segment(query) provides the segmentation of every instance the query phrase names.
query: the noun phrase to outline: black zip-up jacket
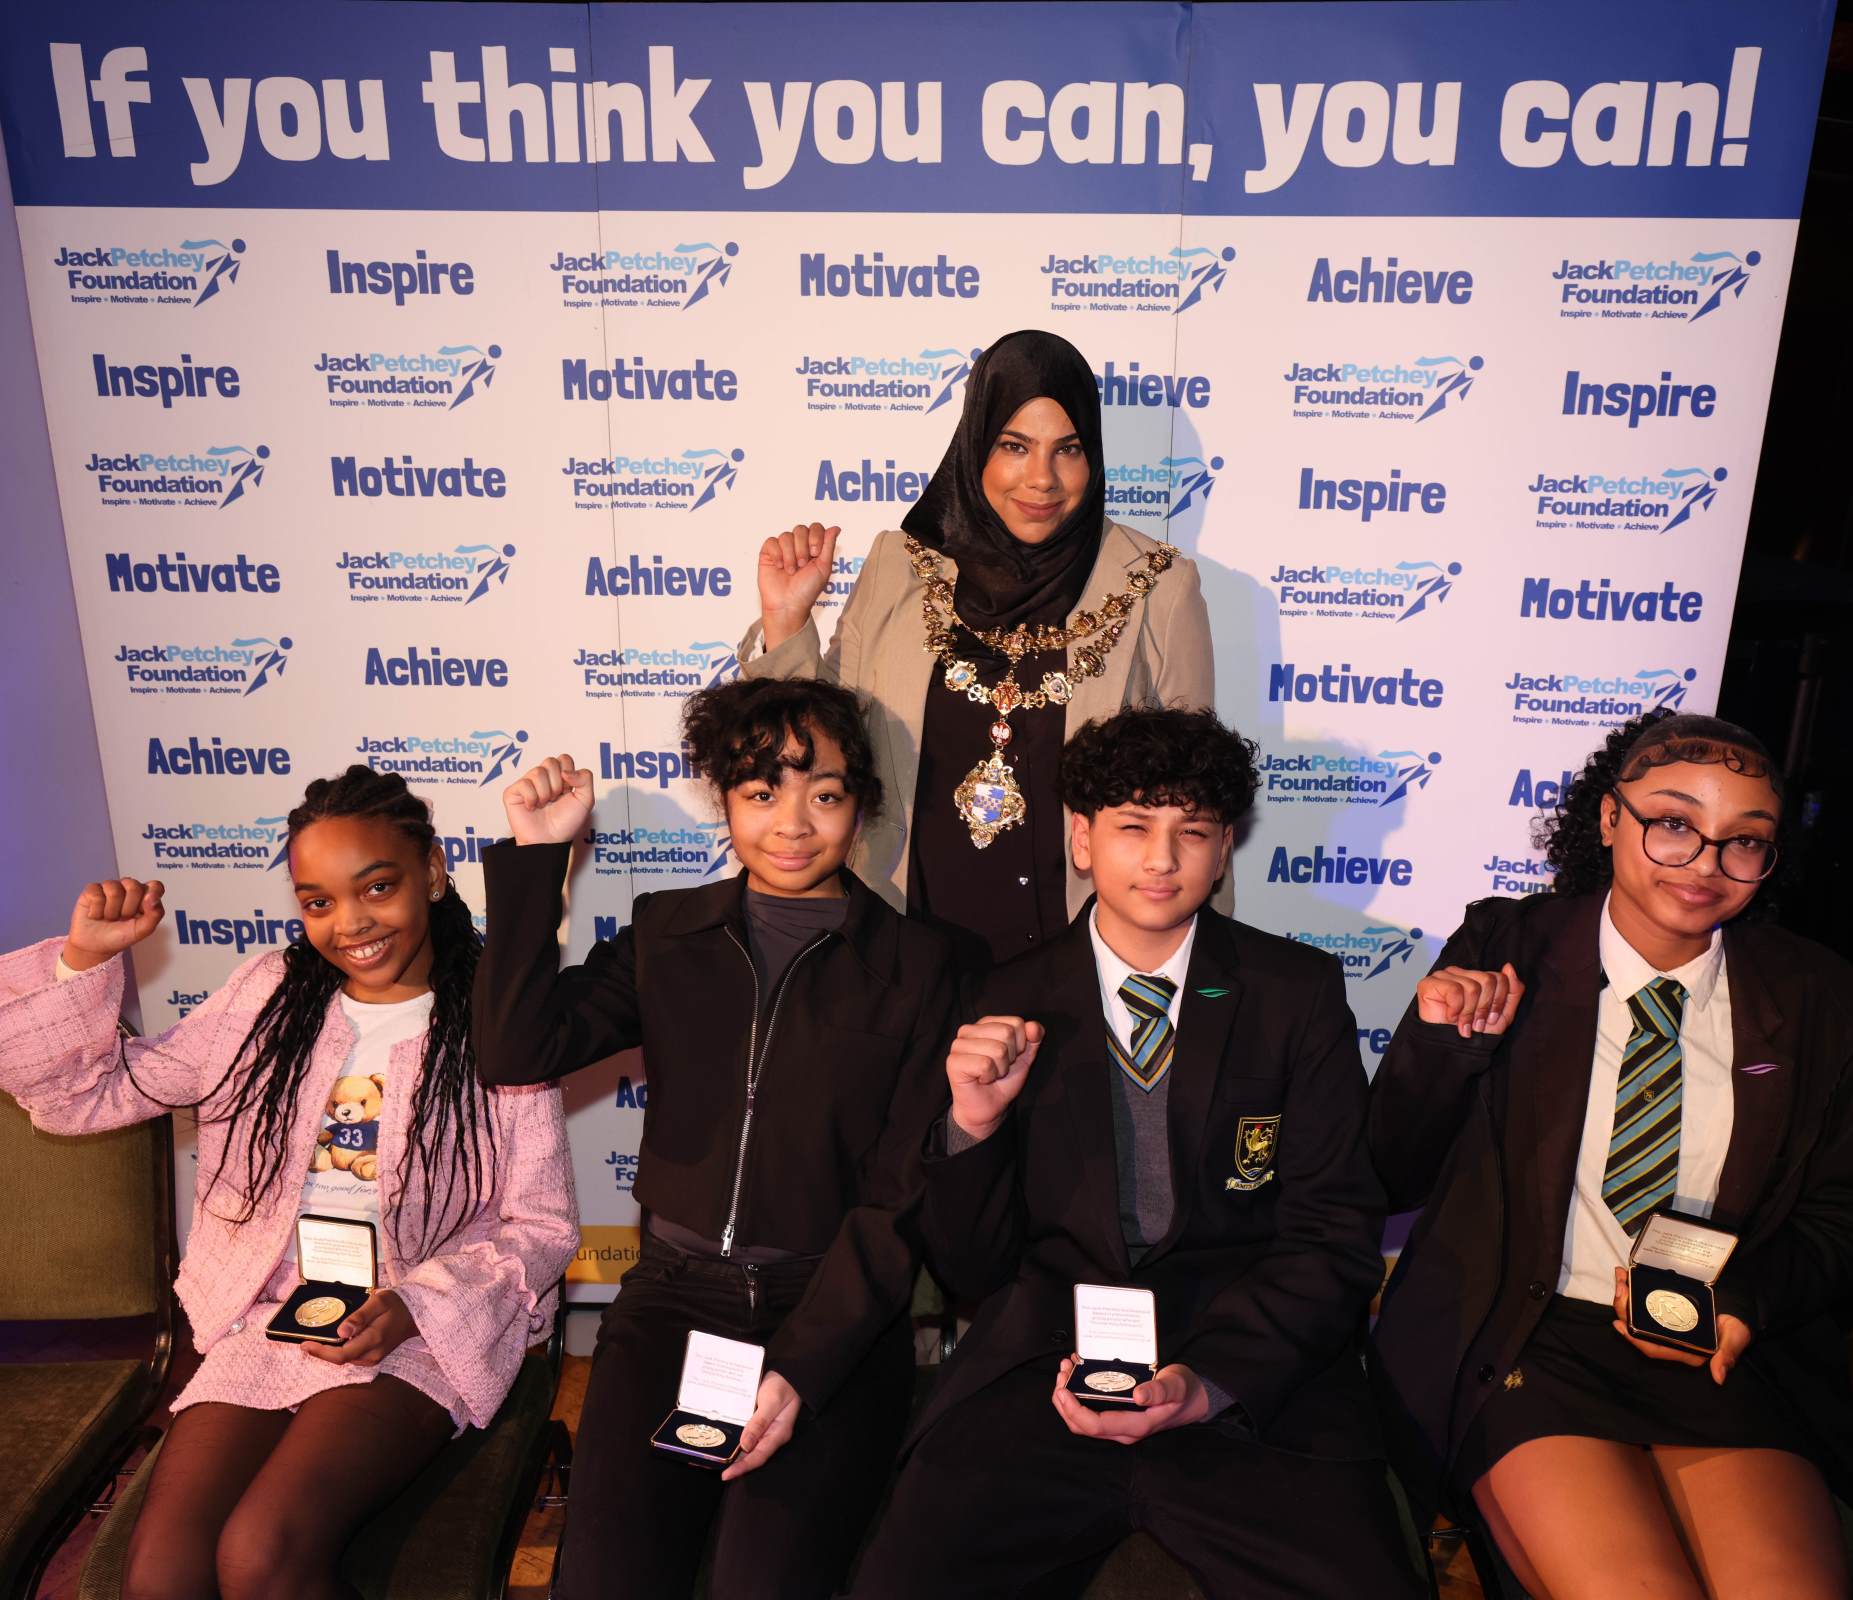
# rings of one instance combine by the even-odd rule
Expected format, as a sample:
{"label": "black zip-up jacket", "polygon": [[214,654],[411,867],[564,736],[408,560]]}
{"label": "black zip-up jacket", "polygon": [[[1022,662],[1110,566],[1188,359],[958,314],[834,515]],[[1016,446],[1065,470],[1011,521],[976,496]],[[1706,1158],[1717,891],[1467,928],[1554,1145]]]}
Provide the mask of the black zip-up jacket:
{"label": "black zip-up jacket", "polygon": [[[850,874],[842,874],[849,901],[843,925],[801,950],[762,1007],[748,942],[743,875],[704,886],[640,895],[617,938],[594,945],[583,964],[560,970],[556,937],[570,846],[502,843],[483,852],[488,933],[473,992],[473,1031],[479,1075],[486,1085],[528,1084],[556,1078],[641,1044],[650,1082],[634,1195],[643,1207],[707,1238],[823,1256],[807,1292],[768,1346],[767,1369],[780,1372],[813,1410],[820,1409],[879,1336],[909,1304],[918,1258],[915,1224],[924,1134],[949,1103],[943,1060],[955,1022],[956,980],[943,936],[898,915]],[[749,1049],[762,1058],[748,1134],[746,1089]]]}

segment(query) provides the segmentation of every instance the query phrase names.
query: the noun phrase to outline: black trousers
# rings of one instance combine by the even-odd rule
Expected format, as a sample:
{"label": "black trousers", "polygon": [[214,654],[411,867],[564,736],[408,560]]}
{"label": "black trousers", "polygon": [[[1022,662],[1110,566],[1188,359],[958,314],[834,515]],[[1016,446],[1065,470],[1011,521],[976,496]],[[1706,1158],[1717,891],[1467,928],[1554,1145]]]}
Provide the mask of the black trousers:
{"label": "black trousers", "polygon": [[1130,1446],[1072,1435],[1051,1403],[1054,1368],[1028,1367],[1012,1372],[944,1414],[910,1452],[892,1503],[858,1572],[854,1595],[862,1600],[899,1600],[1079,1594],[1101,1559],[1134,1530],[1144,1530],[1188,1568],[1211,1600],[1290,1596],[1321,1600],[1371,1600],[1424,1593],[1403,1538],[1383,1462],[1318,1459],[1268,1448],[1234,1422],[1216,1421],[1167,1431]]}
{"label": "black trousers", "polygon": [[685,1254],[645,1233],[641,1254],[602,1322],[582,1413],[561,1555],[559,1600],[676,1600],[691,1593],[710,1531],[715,1542],[709,1592],[719,1600],[826,1598],[838,1589],[885,1486],[906,1423],[913,1382],[911,1329],[901,1315],[820,1414],[803,1414],[791,1439],[766,1466],[734,1482],[651,1446],[649,1440],[674,1405],[688,1331],[694,1329],[764,1344],[800,1298],[814,1266],[809,1262],[750,1268]]}

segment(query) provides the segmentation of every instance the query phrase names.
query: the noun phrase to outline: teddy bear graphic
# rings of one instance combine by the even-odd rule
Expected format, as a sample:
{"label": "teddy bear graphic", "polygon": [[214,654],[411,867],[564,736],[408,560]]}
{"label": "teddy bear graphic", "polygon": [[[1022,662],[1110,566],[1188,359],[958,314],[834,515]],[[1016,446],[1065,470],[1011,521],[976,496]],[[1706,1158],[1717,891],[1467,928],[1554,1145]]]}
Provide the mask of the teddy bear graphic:
{"label": "teddy bear graphic", "polygon": [[365,1077],[348,1076],[336,1079],[324,1110],[329,1124],[320,1131],[311,1166],[312,1173],[337,1169],[362,1182],[375,1182],[378,1176],[377,1141],[379,1116],[383,1105],[384,1076]]}

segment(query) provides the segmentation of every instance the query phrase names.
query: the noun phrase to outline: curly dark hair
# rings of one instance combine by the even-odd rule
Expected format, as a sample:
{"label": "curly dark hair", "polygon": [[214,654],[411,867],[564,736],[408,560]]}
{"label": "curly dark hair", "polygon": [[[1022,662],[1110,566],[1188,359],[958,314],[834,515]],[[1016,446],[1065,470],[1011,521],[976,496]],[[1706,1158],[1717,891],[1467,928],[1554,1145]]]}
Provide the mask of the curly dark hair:
{"label": "curly dark hair", "polygon": [[1258,746],[1220,722],[1212,711],[1141,706],[1126,708],[1109,719],[1089,721],[1068,740],[1061,755],[1060,784],[1063,803],[1072,811],[1092,819],[1100,810],[1136,802],[1151,806],[1172,806],[1209,815],[1224,824],[1233,824],[1251,810],[1260,779],[1255,762]]}
{"label": "curly dark hair", "polygon": [[[495,1143],[485,1092],[477,1082],[470,1028],[471,991],[482,944],[468,906],[447,876],[444,895],[429,906],[433,1005],[410,1108],[399,1176],[402,1191],[414,1168],[421,1175],[427,1223],[419,1241],[398,1240],[400,1256],[411,1263],[422,1260],[470,1219],[494,1185]],[[343,975],[303,936],[282,951],[284,972],[218,1083],[196,1103],[205,1105],[238,1073],[225,1107],[212,1115],[243,1130],[242,1185],[232,1222],[250,1221],[262,1196],[284,1179],[299,1094]],[[313,780],[286,822],[290,839],[324,818],[356,818],[385,822],[427,853],[436,837],[427,803],[409,791],[403,777],[354,763],[337,777]],[[230,1137],[208,1189],[230,1183],[226,1171],[234,1142]]]}
{"label": "curly dark hair", "polygon": [[1553,812],[1533,823],[1533,846],[1542,851],[1555,874],[1550,892],[1573,895],[1604,889],[1614,876],[1610,852],[1601,839],[1602,804],[1620,782],[1634,781],[1656,767],[1676,763],[1723,764],[1732,770],[1767,779],[1779,800],[1782,794],[1782,773],[1763,743],[1743,727],[1709,716],[1660,710],[1647,712],[1614,729],[1566,788]]}
{"label": "curly dark hair", "polygon": [[[884,798],[861,705],[852,691],[815,678],[745,678],[704,688],[688,698],[681,723],[692,761],[722,804],[728,791],[749,780],[776,784],[786,769],[809,773],[815,758],[815,734],[827,737],[842,750],[845,760],[844,786],[867,819],[880,813]],[[798,753],[789,760],[782,755],[787,745],[795,742]]]}

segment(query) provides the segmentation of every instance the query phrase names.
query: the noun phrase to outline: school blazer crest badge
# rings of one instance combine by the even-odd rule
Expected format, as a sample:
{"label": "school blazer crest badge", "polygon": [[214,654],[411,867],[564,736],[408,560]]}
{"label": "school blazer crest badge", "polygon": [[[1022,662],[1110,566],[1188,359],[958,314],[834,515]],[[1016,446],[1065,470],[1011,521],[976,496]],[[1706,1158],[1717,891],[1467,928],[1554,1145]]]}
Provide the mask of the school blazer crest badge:
{"label": "school blazer crest badge", "polygon": [[1225,1191],[1247,1191],[1257,1189],[1274,1177],[1273,1163],[1281,1116],[1277,1115],[1262,1117],[1243,1117],[1238,1124],[1234,1156],[1235,1174],[1226,1180]]}

